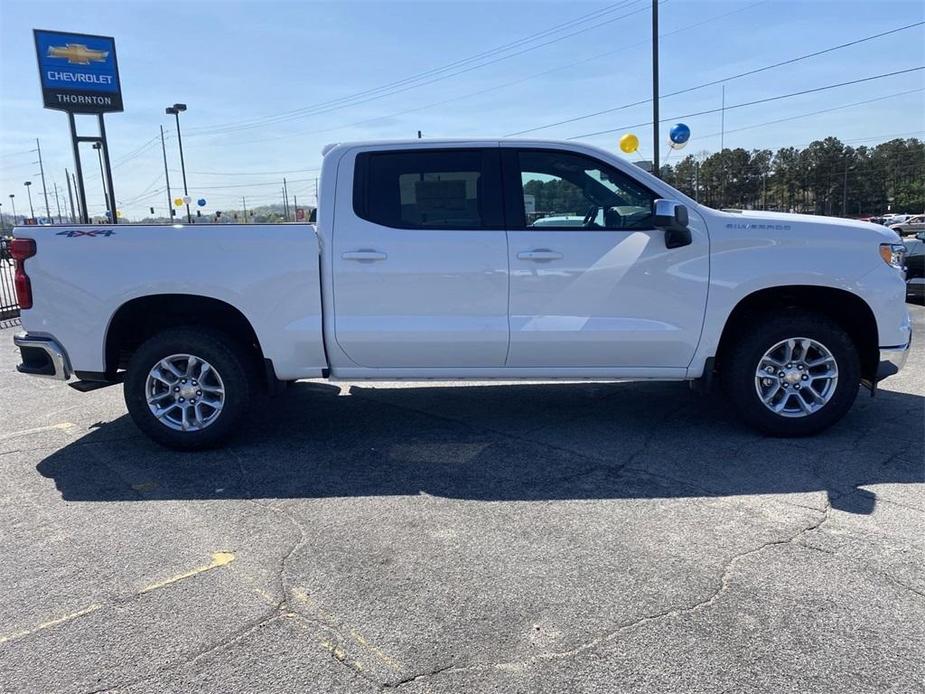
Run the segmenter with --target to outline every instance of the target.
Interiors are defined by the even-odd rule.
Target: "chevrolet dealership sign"
[[[100,113],[123,111],[123,104],[114,41],[113,37],[108,37],[40,30],[34,30],[34,36],[45,108],[81,113]]]

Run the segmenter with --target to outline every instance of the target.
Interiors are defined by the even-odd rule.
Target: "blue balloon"
[[[686,125],[682,123],[676,123],[671,129],[669,134],[671,142],[677,144],[684,144],[690,139],[690,128]]]
[[[198,199],[197,203],[199,207],[203,207],[206,206],[206,200],[205,198],[202,198]]]

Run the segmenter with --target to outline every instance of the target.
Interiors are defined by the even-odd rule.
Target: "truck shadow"
[[[225,449],[183,454],[160,448],[139,434],[127,416],[93,427],[88,434],[39,462],[38,472],[53,480],[66,501],[222,500],[239,498],[272,499],[426,494],[451,498],[491,501],[579,500],[827,493],[833,507],[857,513],[871,513],[876,495],[862,486],[925,482],[923,455],[925,397],[883,390],[874,400],[863,390],[848,417],[827,432],[809,439],[777,439],[760,436],[737,421],[721,396],[698,396],[679,383],[645,383],[502,385],[379,388],[354,386],[351,390],[305,381],[257,407],[237,437]],[[807,498],[797,502],[820,507],[819,499]]]

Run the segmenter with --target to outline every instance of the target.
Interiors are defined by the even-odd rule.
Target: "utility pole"
[[[248,222],[248,214],[246,204],[246,200],[244,196],[242,196],[242,203],[243,209],[244,223],[247,224]]]
[[[288,188],[286,179],[284,176],[283,181],[283,186],[284,208],[284,212],[287,223],[289,220],[290,222],[289,215]]]
[[[76,173],[72,171],[71,177],[75,192],[76,198],[76,210],[77,218],[83,223],[89,223],[89,216],[86,207],[86,202],[85,197],[81,197],[82,189],[78,188],[77,182]]]
[[[58,188],[56,182],[53,181],[54,185],[54,191],[56,203],[57,210],[58,224],[62,224],[62,219],[60,201],[58,194]]]
[[[165,140],[163,127],[161,124],[160,129],[160,134],[164,167],[166,185],[167,203],[168,217],[171,221],[174,215],[173,203],[170,189],[169,176],[166,153]]]
[[[50,207],[45,178],[42,158],[39,140],[40,139],[36,138],[38,157],[38,162],[40,166],[40,175],[42,180],[44,197],[46,208],[46,215],[48,219],[51,219]]]
[[[297,222],[298,220],[298,208],[297,197],[295,194],[293,197],[293,205],[294,215],[296,219]]]
[[[724,142],[725,120],[725,86],[723,83],[722,87],[721,118],[721,142],[720,155],[722,179],[721,182],[721,207],[726,206],[725,199],[726,171],[726,160]]]
[[[653,174],[660,178],[659,149],[660,145],[659,140],[659,56],[658,29],[658,8],[659,0],[652,0],[652,71],[653,93]]]
[[[116,213],[110,202],[111,198],[106,185],[106,177],[104,171],[102,155],[102,142],[100,141],[93,143],[92,148],[98,152],[99,163],[103,188],[105,205],[108,212],[110,220],[115,220]]]
[[[842,217],[846,217],[847,201],[847,193],[848,171],[848,160],[845,156],[844,176],[843,185],[843,198],[842,213]]]
[[[74,202],[71,184],[71,177],[66,167],[65,172],[65,176],[67,184],[68,194],[68,198],[70,205],[70,222],[75,225],[76,219],[74,206]]]

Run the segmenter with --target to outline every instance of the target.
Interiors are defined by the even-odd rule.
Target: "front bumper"
[[[904,346],[880,348],[880,358],[877,370],[876,379],[878,382],[890,376],[897,374],[905,365],[911,345],[911,336],[909,342]]]
[[[22,361],[16,368],[21,373],[65,381],[69,379],[72,373],[69,360],[66,351],[54,338],[34,336],[24,332],[14,335],[13,342],[20,350]]]

